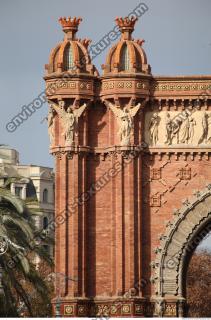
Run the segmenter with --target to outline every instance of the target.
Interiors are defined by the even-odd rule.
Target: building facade
[[[54,238],[54,229],[49,228],[50,222],[54,220],[54,173],[52,168],[33,165],[21,165],[19,162],[19,154],[16,150],[6,146],[0,146],[0,186],[10,189],[11,193],[21,198],[31,210],[36,225],[39,230],[43,230],[52,238]],[[53,258],[54,250],[54,245],[48,245],[43,242],[43,245]]]
[[[143,46],[144,41],[140,39],[134,40],[132,34],[137,18],[117,18],[116,22],[121,33],[121,39],[109,49],[101,77],[92,62],[88,50],[90,39],[78,39],[76,35],[81,18],[59,18],[64,32],[64,39],[51,52],[45,75],[47,97],[49,101],[48,129],[51,143],[50,152],[55,156],[55,200],[56,242],[55,257],[56,271],[66,275],[66,281],[61,285],[59,295],[52,301],[56,312],[66,316],[184,316],[186,311],[185,275],[189,259],[197,243],[196,239],[201,239],[210,231],[211,181],[210,161],[211,141],[211,76],[153,76]]]

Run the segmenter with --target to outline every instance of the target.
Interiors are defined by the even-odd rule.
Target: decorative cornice
[[[136,74],[112,74],[100,77],[89,74],[71,74],[67,73],[53,73],[45,77],[47,90],[52,86],[55,88],[55,95],[60,95],[64,94],[69,95],[76,95],[79,90],[81,95],[85,94],[92,91],[96,97],[109,96],[115,94],[121,97],[127,95],[147,96],[150,97],[151,101],[155,100],[166,101],[172,109],[178,109],[177,100],[186,101],[188,104],[188,101],[199,99],[204,101],[211,98],[211,77],[200,78],[196,78],[194,82],[187,79],[181,79],[181,81],[175,80],[175,81],[171,78],[167,81],[155,81],[151,79],[150,75]],[[161,108],[164,106],[161,103]]]
[[[164,80],[162,81],[161,79],[154,82],[152,86],[152,90],[157,91],[168,91],[172,93],[174,91],[182,91],[186,92],[190,91],[190,92],[194,91],[195,92],[205,90],[211,90],[211,79],[206,79],[200,80],[196,79],[191,81],[188,79],[175,80],[174,80],[170,78],[168,80]]]
[[[193,161],[195,160],[199,161],[203,159],[204,160],[209,160],[211,156],[211,149],[209,148],[197,148],[190,147],[189,149],[185,148],[180,148],[180,149],[172,147],[173,148],[165,148],[167,149],[161,148],[152,148],[144,149],[143,151],[143,155],[151,157],[153,160],[156,156],[160,161],[167,158],[168,159],[174,158],[176,161],[181,159],[185,161],[189,160]]]
[[[119,155],[123,157],[123,158],[127,158],[131,156],[135,158],[137,156],[142,152],[143,148],[143,147],[139,146],[132,145],[128,146],[114,146],[102,148],[95,148],[79,146],[63,147],[53,147],[50,149],[50,153],[55,156],[61,159],[63,155],[67,156],[70,159],[72,159],[74,155],[100,157],[104,160],[105,160],[107,156],[110,157],[114,156],[115,157]]]

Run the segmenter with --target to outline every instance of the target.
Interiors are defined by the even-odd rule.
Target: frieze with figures
[[[147,112],[145,119],[145,141],[148,145],[152,147],[159,146],[179,146],[183,147],[184,145],[192,147],[204,146],[208,147],[211,146],[211,111],[199,110],[192,112],[189,110],[184,110],[182,113],[178,111],[171,111]]]

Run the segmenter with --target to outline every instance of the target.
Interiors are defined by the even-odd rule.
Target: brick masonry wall
[[[210,165],[210,155],[205,152],[178,151],[171,148],[163,151],[146,149],[133,160],[128,162],[127,156],[120,152],[107,153],[107,148],[119,146],[118,123],[112,111],[107,109],[103,103],[92,103],[79,120],[79,135],[74,139],[77,145],[100,149],[99,154],[74,152],[70,154],[66,151],[56,158],[56,216],[64,211],[68,211],[68,207],[84,192],[90,190],[91,186],[97,183],[98,189],[88,200],[81,204],[77,204],[72,215],[56,229],[56,247],[55,251],[56,271],[62,273],[68,277],[77,279],[77,281],[63,281],[60,286],[60,293],[65,300],[83,297],[108,300],[112,298],[121,297],[143,279],[147,282],[144,287],[135,291],[135,296],[141,298],[152,298],[155,294],[155,289],[150,280],[154,272],[150,265],[155,259],[155,250],[160,244],[160,236],[165,233],[167,222],[172,220],[174,210],[182,207],[184,201],[191,198],[194,192],[205,188],[210,182],[211,176]],[[134,134],[131,138],[131,144],[139,145],[144,139],[145,114],[141,112],[135,117],[134,128]],[[64,146],[63,130],[61,120],[57,117],[55,127],[56,145]],[[120,169],[117,175],[109,178],[105,175],[117,162]]]
[[[196,155],[192,160],[190,154],[185,161],[181,154],[178,159],[175,159],[174,153],[170,158],[164,155],[161,160],[158,156],[154,156],[151,160],[149,156],[144,156],[143,167],[144,165],[143,184],[143,256],[144,254],[143,264],[144,278],[149,279],[151,276],[151,270],[149,266],[150,262],[154,260],[155,256],[154,250],[159,246],[160,241],[159,239],[160,235],[165,233],[167,222],[172,220],[174,210],[182,207],[184,201],[193,197],[194,192],[204,189],[211,181],[211,162],[204,157],[201,159]],[[160,175],[159,179],[152,179],[152,172],[155,168],[160,170]],[[154,293],[154,288],[149,284],[145,290],[145,294],[149,296]],[[153,204],[152,198],[155,194],[159,198],[160,196],[160,204]],[[186,176],[181,177],[181,170],[183,170],[183,174],[186,173]]]

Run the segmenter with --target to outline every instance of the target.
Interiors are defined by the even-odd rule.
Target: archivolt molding
[[[199,235],[199,242],[210,229],[205,230],[203,234],[200,231],[202,227],[207,225],[211,219],[211,184],[209,184],[204,191],[195,191],[194,198],[189,201],[188,199],[183,202],[183,207],[179,210],[175,210],[174,213],[175,218],[167,223],[166,227],[167,227],[165,234],[160,236],[161,244],[160,242],[160,247],[156,248],[156,260],[151,265],[154,271],[154,275],[151,280],[155,284],[156,290],[156,299],[174,297],[177,299],[183,299],[183,286],[184,284],[182,280],[183,271],[186,255],[194,249],[194,240]]]

